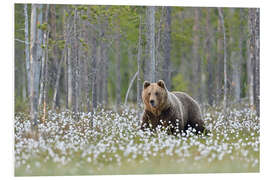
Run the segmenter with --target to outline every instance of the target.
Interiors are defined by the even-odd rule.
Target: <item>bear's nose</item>
[[[150,100],[150,103],[153,107],[154,105],[154,100]]]

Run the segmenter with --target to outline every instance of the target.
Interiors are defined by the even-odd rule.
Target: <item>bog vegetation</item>
[[[153,134],[149,131],[143,132],[138,130],[140,122],[137,118],[137,110],[133,107],[124,107],[120,113],[109,110],[100,109],[94,113],[89,113],[65,111],[57,113],[50,111],[44,123],[38,125],[40,136],[36,139],[31,136],[31,121],[28,114],[22,113],[17,113],[15,117],[15,175],[19,176],[32,175],[83,175],[106,174],[184,173],[246,172],[258,172],[260,163],[259,155],[260,144],[259,139],[260,131],[259,120],[255,112],[251,110],[247,105],[231,108],[227,117],[223,114],[222,107],[206,108],[204,115],[206,126],[211,132],[206,136],[200,136],[194,135],[194,130],[190,129],[185,135],[177,136],[168,135],[163,131],[158,132]]]
[[[214,172],[259,172],[259,149],[260,81],[259,9],[253,8],[215,8],[116,6],[35,4],[15,4],[14,16],[15,76],[15,148],[15,174],[19,176],[30,175],[67,175],[112,174],[163,173]],[[184,91],[196,99],[203,108],[203,113],[207,128],[212,132],[206,136],[195,135],[192,129],[178,136],[171,136],[162,131],[153,134],[138,130],[142,108],[141,95],[143,80],[154,82],[162,78],[170,91]]]

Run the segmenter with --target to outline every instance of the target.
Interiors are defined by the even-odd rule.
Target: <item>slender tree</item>
[[[29,43],[30,45],[29,40],[29,32],[28,27],[29,29],[28,20],[28,5],[26,4],[25,3],[24,8],[25,25],[25,60],[27,81],[27,89],[28,95],[29,97],[30,89],[30,60],[29,53],[30,50]]]
[[[30,51],[30,62],[31,76],[30,85],[31,83],[30,90],[30,114],[32,121],[32,127],[36,127],[36,126],[38,122],[37,117],[38,119],[38,104],[39,86],[40,66],[40,62],[41,54],[40,49],[41,51],[41,43],[42,39],[40,36],[43,34],[37,28],[37,24],[39,19],[39,23],[42,23],[42,5],[32,4],[31,19],[31,30]]]
[[[252,107],[254,104],[254,57],[254,19],[254,9],[249,9],[248,12],[248,27],[249,31],[248,40],[247,46],[248,44],[248,57],[247,66],[248,84],[248,92],[249,102]]]
[[[171,69],[170,64],[171,64],[170,60],[171,56],[171,7],[166,7],[165,27],[164,38],[164,55],[163,72],[163,79],[165,82],[168,89],[171,89]]]
[[[39,104],[40,107],[42,102],[42,101],[44,97],[44,90],[45,78],[45,74],[46,58],[46,51],[48,50],[47,43],[48,35],[47,37],[48,33],[48,32],[47,28],[46,31],[44,28],[43,33],[42,52],[41,69],[40,86]],[[49,7],[49,3],[46,8],[45,17],[45,21],[44,25],[47,24],[48,20]]]
[[[238,51],[238,49],[236,49],[236,44],[239,43],[239,47],[238,45],[239,48],[241,43],[240,36],[242,35],[237,33],[240,32],[240,29],[235,30],[237,29],[234,27],[238,24],[235,23],[230,25],[230,36],[229,40],[231,52],[230,50],[230,61],[232,65],[232,80],[231,84],[233,92],[233,96],[236,102],[239,102],[240,100],[240,85],[241,63],[241,58],[240,47]],[[233,7],[229,12],[229,16],[232,20],[237,13],[237,12]],[[242,20],[240,19],[239,19],[240,21]],[[239,41],[238,39],[239,37]]]
[[[156,80],[156,71],[155,54],[155,7],[153,6],[149,6],[148,8],[147,6],[148,16],[148,21],[149,39],[149,46],[150,64],[150,68],[151,66],[150,72],[150,76],[151,82],[155,82]]]
[[[198,74],[200,66],[199,46],[199,40],[200,42],[199,35],[199,8],[196,7],[192,10],[194,10],[194,18],[193,33],[193,37],[192,54],[192,58],[194,62],[196,68],[193,68],[192,70],[194,79],[194,83],[195,85],[193,89],[194,89],[194,93],[193,96],[197,99],[199,99],[199,94],[200,94],[199,90],[200,80]]]
[[[222,89],[223,69],[223,61],[222,44],[222,36],[219,36],[219,34],[222,34],[222,27],[220,19],[218,21],[217,29],[218,33],[217,40],[217,56],[216,73],[216,102],[219,103],[221,101]]]
[[[53,100],[52,109],[55,110],[56,106],[56,99],[59,89],[59,85],[61,73],[61,68],[64,60],[65,54],[67,47],[68,42],[67,44],[68,40],[69,41],[68,39],[65,41],[65,45],[63,51],[62,49],[62,53],[60,61],[58,64],[57,68],[57,72],[56,81],[54,89]],[[67,38],[69,37],[69,33],[67,33]]]
[[[92,44],[92,54],[91,71],[91,81],[92,97],[92,103],[93,109],[94,111],[97,107],[97,84],[96,79],[97,71],[96,66],[97,68],[96,64],[97,60],[97,41],[96,37],[94,33],[92,33],[92,40],[91,38]]]
[[[211,41],[212,33],[210,19],[210,15],[211,11],[210,8],[207,8],[206,11],[206,34],[205,49],[207,64],[208,77],[207,80],[207,92],[208,102],[212,107],[213,103],[213,67],[212,69],[213,62],[211,56]]]
[[[67,79],[68,83],[67,81],[68,91],[67,89],[68,93],[67,95],[68,97],[68,108],[71,109],[72,109],[72,107],[73,101],[72,103],[73,91],[72,84],[73,76],[72,59],[71,48],[72,44],[71,43],[71,38],[69,42],[68,40],[67,53],[67,72],[68,76]],[[67,26],[70,27],[71,27],[70,22],[70,20],[67,21]]]
[[[255,83],[254,81],[255,87],[255,91],[254,98],[257,115],[260,116],[260,9],[258,8],[256,8],[255,11],[254,34],[254,41],[255,61],[255,79],[254,77]]]
[[[116,92],[115,90],[116,96],[116,102],[117,106],[121,104],[121,74],[120,70],[121,60],[122,57],[121,57],[120,36],[121,38],[120,32],[119,25],[118,23],[117,30],[115,40],[116,54],[115,58],[116,62],[115,64],[116,78],[117,82],[116,80]]]
[[[223,13],[221,8],[218,8],[219,18],[221,22],[222,31],[223,33],[223,41],[224,57],[224,90],[223,105],[223,109],[224,113],[226,113],[227,107],[227,53],[226,36],[226,32],[225,28],[224,21]]]
[[[137,58],[137,73],[138,71],[137,80],[137,104],[138,110],[137,115],[138,119],[140,118],[139,115],[140,115],[139,113],[139,109],[141,101],[141,90],[140,86],[141,82],[140,76],[141,72],[140,67],[141,69],[141,52],[142,54],[141,39],[142,29],[141,16],[139,16],[139,36],[137,48],[138,49]]]

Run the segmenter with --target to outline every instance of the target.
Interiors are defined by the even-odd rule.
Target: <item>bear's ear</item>
[[[144,81],[143,86],[145,90],[150,84],[150,82],[146,81]]]
[[[157,85],[164,89],[166,89],[166,86],[164,81],[163,80],[159,80],[157,83]]]

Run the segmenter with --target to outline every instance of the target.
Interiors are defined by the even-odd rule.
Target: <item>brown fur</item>
[[[205,128],[204,127],[204,123],[202,119],[201,111],[198,103],[191,97],[185,93],[181,92],[169,92],[166,87],[165,83],[161,79],[156,83],[150,83],[146,81],[144,83],[144,88],[142,93],[142,97],[145,107],[142,119],[141,129],[144,130],[145,128],[156,129],[157,126],[165,127],[169,127],[169,131],[174,134],[180,132],[187,129],[189,125],[194,128],[198,131],[203,132]],[[152,100],[154,105],[149,102]]]

